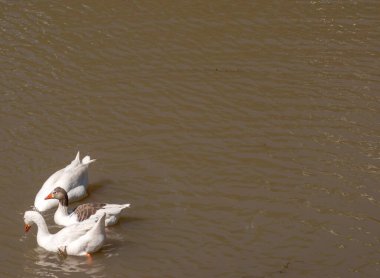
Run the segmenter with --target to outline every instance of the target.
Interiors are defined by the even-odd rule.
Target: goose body
[[[73,210],[69,212],[68,205],[68,201],[69,201],[67,192],[62,187],[57,187],[48,195],[47,195],[45,199],[56,199],[59,201],[57,210],[54,215],[54,220],[57,225],[67,226],[81,222],[92,217],[93,215],[97,215],[102,212],[106,214],[105,221],[105,226],[110,226],[116,224],[118,221],[121,213],[125,208],[130,207],[130,204],[117,204],[95,203],[88,203],[80,205]]]
[[[37,194],[35,198],[34,206],[38,210],[42,212],[54,207],[58,205],[58,200],[44,200],[47,194],[49,194],[55,187],[60,186],[65,189],[68,193],[68,197],[71,202],[76,201],[82,199],[87,196],[88,174],[88,168],[89,164],[95,161],[95,159],[91,160],[89,156],[85,156],[81,161],[79,151],[74,160],[68,165],[64,168],[57,171],[48,178],[43,185]]]
[[[48,229],[45,221],[42,215],[36,211],[26,211],[24,215],[25,229],[26,233],[30,228],[32,223],[36,224],[38,228],[37,235],[37,241],[38,245],[47,250],[53,252],[60,252],[63,250],[68,255],[87,256],[99,250],[103,245],[106,239],[105,232],[105,213],[98,214],[96,219],[95,217],[87,221],[61,229],[60,231],[54,234],[51,234]]]

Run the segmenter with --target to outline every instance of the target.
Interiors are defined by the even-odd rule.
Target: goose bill
[[[53,198],[52,194],[50,194],[46,196],[45,199],[45,200],[52,199]]]

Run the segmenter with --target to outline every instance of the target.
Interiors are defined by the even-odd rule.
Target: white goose
[[[68,208],[68,203],[69,199],[66,190],[60,187],[56,187],[50,194],[45,197],[46,200],[51,199],[57,199],[59,202],[58,207],[54,215],[54,220],[56,224],[64,226],[68,226],[85,220],[91,217],[95,214],[102,212],[106,213],[105,224],[107,226],[115,225],[118,221],[121,213],[125,208],[130,207],[130,204],[116,204],[94,203],[88,203],[77,206],[74,210],[69,213]]]
[[[103,245],[106,239],[105,230],[105,214],[103,213],[97,217],[92,218],[87,221],[61,229],[60,231],[55,234],[50,234],[43,217],[38,211],[26,211],[24,215],[25,232],[28,232],[33,222],[38,226],[37,237],[37,244],[48,251],[62,253],[66,255],[87,256],[91,258],[91,254],[99,250]]]
[[[85,156],[81,162],[79,150],[75,159],[68,165],[64,168],[57,171],[48,178],[45,182],[42,187],[36,195],[34,205],[36,209],[42,212],[54,207],[58,205],[58,200],[53,200],[45,201],[44,199],[46,195],[50,193],[55,187],[60,186],[65,189],[68,193],[68,197],[71,202],[76,201],[82,199],[87,196],[88,174],[88,165],[96,160],[94,159],[91,160],[89,156]]]

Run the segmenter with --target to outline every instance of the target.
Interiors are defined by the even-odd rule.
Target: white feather
[[[34,223],[38,226],[37,239],[38,245],[47,250],[53,252],[57,252],[59,248],[65,248],[68,255],[76,255],[81,256],[98,251],[103,245],[106,237],[104,228],[105,224],[105,214],[100,215],[96,218],[92,218],[86,221],[73,225],[64,228],[55,234],[51,234],[47,228],[45,220],[39,212],[35,211],[26,211],[24,215],[24,223],[30,225]]]
[[[69,200],[72,202],[82,199],[87,196],[88,176],[88,165],[96,160],[95,159],[91,160],[89,156],[86,156],[81,163],[80,159],[80,155],[79,150],[77,154],[73,161],[63,169],[59,170],[50,176],[45,182],[37,194],[35,198],[34,206],[37,210],[41,211],[45,211],[58,205],[58,201],[53,199],[49,200],[45,200],[45,197],[55,188],[59,186],[65,189],[68,193]]]

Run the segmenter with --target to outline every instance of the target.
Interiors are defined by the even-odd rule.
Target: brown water
[[[380,59],[380,1],[107,1],[0,1],[0,39],[1,67],[0,82],[1,198],[0,277],[60,277],[66,275],[104,277],[379,277],[380,271],[380,171],[379,77]],[[70,162],[78,149],[98,160],[90,169],[91,196],[83,201],[131,202],[132,207],[115,227],[109,230],[107,243],[89,266],[81,256],[63,259],[36,246],[36,227],[24,236],[22,213],[32,205],[35,195],[47,177]],[[52,223],[52,210],[44,216]]]

